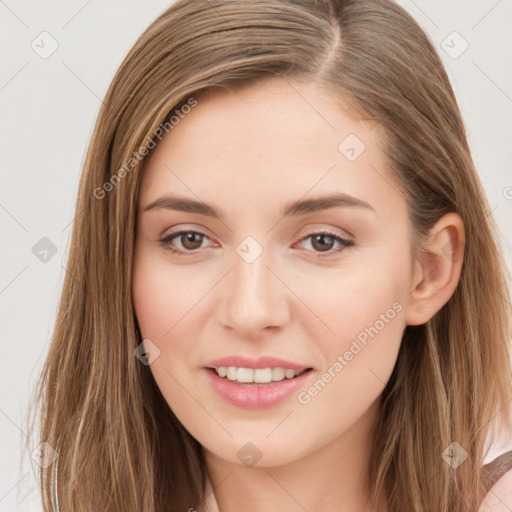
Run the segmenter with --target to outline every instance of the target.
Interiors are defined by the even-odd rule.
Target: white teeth
[[[285,369],[285,375],[287,379],[293,378],[295,374],[294,370]]]
[[[237,378],[235,379],[239,382],[253,382],[254,373],[254,369],[244,368],[239,368],[237,369],[233,367],[237,373]]]
[[[290,379],[302,373],[302,371],[298,371],[281,367],[266,368],[258,369],[230,367],[219,367],[214,369],[220,377],[227,377],[228,380],[237,381],[241,383],[268,383],[274,381],[280,381],[285,378]]]
[[[285,369],[281,367],[277,367],[272,369],[272,380],[275,381],[279,381],[284,379],[285,375]]]
[[[267,383],[272,381],[272,369],[270,368],[266,368],[264,369],[255,369],[254,372],[254,382],[259,383]],[[240,373],[241,369],[239,369]]]

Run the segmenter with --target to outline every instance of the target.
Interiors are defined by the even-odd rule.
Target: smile
[[[284,379],[292,379],[308,370],[298,370],[288,369],[281,367],[271,367],[254,369],[249,368],[229,366],[230,367],[219,367],[214,369],[218,375],[231,381],[236,381],[240,383],[265,383],[281,381]]]
[[[217,368],[205,368],[210,384],[215,392],[226,402],[239,408],[250,409],[260,409],[274,406],[284,401],[291,396],[296,394],[313,372],[311,368],[299,371],[285,369],[281,367],[271,368],[262,368],[263,374],[250,368],[224,367]],[[267,379],[275,372],[278,377],[285,371],[284,377],[278,380]],[[229,380],[229,371],[233,378],[236,374],[236,379]],[[266,382],[255,382],[254,379],[262,379]],[[226,373],[226,377],[220,376],[218,372]],[[289,376],[285,376],[287,371]]]

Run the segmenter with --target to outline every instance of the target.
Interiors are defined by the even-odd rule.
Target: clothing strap
[[[507,472],[512,469],[512,450],[504,453],[500,455],[493,460],[489,463],[483,466],[483,470],[487,477],[486,484],[486,492],[488,493],[494,484]]]

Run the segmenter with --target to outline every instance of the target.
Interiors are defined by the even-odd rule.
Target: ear
[[[448,301],[453,294],[458,284],[462,268],[465,242],[465,233],[463,221],[457,213],[450,213],[443,216],[430,231],[428,239],[422,247],[419,258],[415,263],[415,268],[412,286],[406,310],[406,325],[420,325],[425,323],[437,313]]]

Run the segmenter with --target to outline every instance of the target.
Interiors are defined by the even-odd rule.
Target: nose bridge
[[[224,324],[241,331],[258,331],[268,326],[280,326],[287,320],[287,310],[284,286],[271,270],[272,266],[270,251],[264,250],[262,246],[249,236],[237,248],[233,260],[234,267],[227,281],[227,290],[223,316]]]

